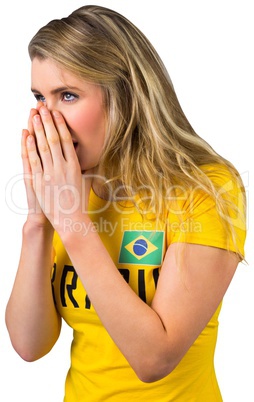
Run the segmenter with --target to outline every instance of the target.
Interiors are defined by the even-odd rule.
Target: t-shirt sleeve
[[[179,196],[169,204],[168,210],[167,229],[167,243],[183,242],[217,247],[240,253],[244,259],[244,246],[246,235],[246,230],[245,197],[244,190],[240,185],[236,179],[232,177],[228,170],[222,166],[219,167],[208,169],[206,173],[214,183],[218,191],[218,198],[222,197],[227,203],[225,210],[221,211],[217,209],[217,200],[215,200],[201,189],[198,188],[186,191],[181,191]],[[231,227],[231,232],[228,227]]]

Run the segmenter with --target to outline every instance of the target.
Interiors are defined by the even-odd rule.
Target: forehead
[[[87,81],[75,75],[74,74],[58,65],[57,63],[50,59],[43,59],[35,58],[32,60],[31,71],[31,85],[33,93],[35,90],[39,92],[48,91],[53,91],[60,88],[72,89],[81,93],[83,92],[87,93],[90,92],[103,93],[100,85]]]
[[[58,82],[65,85],[69,82],[75,82],[82,83],[82,81],[73,74],[66,70],[62,68],[56,63],[50,59],[45,59],[33,58],[31,66],[31,77],[32,85],[42,83],[44,84],[49,82],[54,83]]]

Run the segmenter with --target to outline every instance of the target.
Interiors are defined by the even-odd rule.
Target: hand
[[[29,135],[35,135],[32,122],[33,117],[38,113],[38,109],[31,109],[28,122],[28,129],[24,129],[22,132],[21,145],[21,152],[23,168],[25,188],[26,188],[26,192],[28,207],[28,221],[33,222],[40,225],[48,225],[49,223],[41,208],[34,191],[33,186],[32,175],[32,171],[29,160],[26,142]],[[38,102],[38,108],[40,105]]]
[[[77,156],[74,148],[71,136],[63,117],[60,113],[55,111],[51,114],[46,106],[41,106],[32,118],[32,124],[35,135],[26,135],[26,147],[30,166],[32,174],[32,186],[40,207],[44,214],[55,229],[61,231],[64,225],[64,219],[68,217],[75,220],[82,212],[87,211],[88,196],[86,194],[90,192],[91,184],[91,180],[83,180],[81,171]],[[82,204],[83,200],[84,195],[85,205]]]

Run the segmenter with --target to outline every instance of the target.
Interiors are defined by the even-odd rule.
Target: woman
[[[71,365],[66,380],[64,401],[125,401],[134,400],[150,402],[195,401],[217,402],[222,400],[213,364],[221,302],[239,263],[244,257],[245,225],[244,190],[237,170],[196,134],[182,111],[165,68],[154,48],[140,31],[128,20],[114,11],[99,6],[85,6],[73,12],[69,17],[52,21],[38,32],[28,45],[32,64],[32,90],[38,102],[36,108],[31,110],[28,127],[22,134],[22,152],[29,213],[24,226],[20,261],[16,278],[6,311],[6,321],[13,346],[24,360],[33,361],[49,353],[60,335],[62,317],[75,331],[71,348]]]

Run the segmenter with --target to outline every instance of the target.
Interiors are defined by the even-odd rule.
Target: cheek
[[[71,128],[74,132],[75,134],[80,135],[80,134],[85,132],[87,128],[86,119],[84,119],[84,116],[79,115],[81,114],[77,114],[73,116],[71,117],[73,118],[69,119],[69,123]]]
[[[105,119],[104,114],[101,109],[95,106],[94,108],[89,108],[89,110],[72,113],[66,116],[66,121],[71,130],[81,139],[84,138],[100,136],[104,133],[105,129]]]

